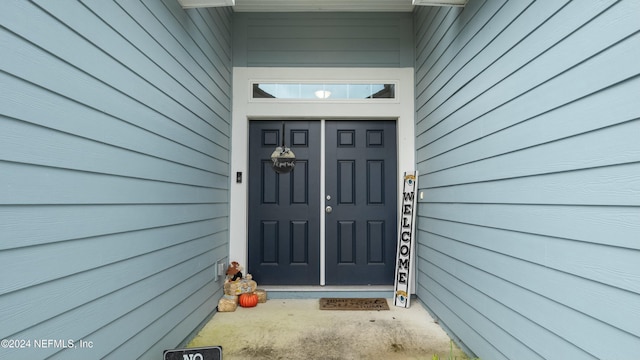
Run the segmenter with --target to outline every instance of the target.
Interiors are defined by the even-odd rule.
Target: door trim
[[[287,120],[314,119],[320,121],[324,119],[397,120],[398,166],[398,179],[397,200],[401,199],[402,172],[415,169],[414,92],[414,68],[246,68],[235,67],[233,71],[233,99],[231,132],[230,197],[229,261],[237,261],[245,267],[248,263],[247,245],[248,241],[247,228],[248,180],[251,175],[247,173],[248,167],[248,129],[250,120]],[[299,101],[295,102],[251,102],[251,83],[257,81],[360,81],[393,82],[397,83],[397,102],[371,103],[354,102],[324,103]],[[242,183],[236,183],[235,179],[238,171],[244,174]],[[324,231],[324,215],[321,215],[321,231]],[[325,263],[325,254],[321,253],[321,264]],[[322,184],[321,197],[325,196]],[[321,180],[325,181],[323,171]],[[320,283],[325,284],[322,277]]]
[[[321,205],[320,214],[320,285],[325,287],[326,281],[326,241],[325,237],[326,231],[326,212],[324,211],[326,192],[326,147],[326,130],[325,128],[326,120],[322,119],[321,118],[320,123],[321,132],[320,137],[320,207]]]

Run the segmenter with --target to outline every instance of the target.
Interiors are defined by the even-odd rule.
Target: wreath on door
[[[272,167],[277,173],[282,174],[291,172],[294,169],[296,160],[295,155],[292,150],[285,145],[285,125],[283,121],[282,126],[282,144],[273,151],[271,155]]]

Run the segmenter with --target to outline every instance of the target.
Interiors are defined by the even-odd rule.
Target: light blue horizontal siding
[[[232,13],[230,9],[183,10],[174,0],[109,1],[12,1],[5,3],[0,16],[0,41],[4,53],[0,58],[0,304],[0,338],[91,340],[93,349],[0,349],[0,358],[158,358],[164,350],[181,345],[187,336],[214,311],[223,285],[214,279],[215,262],[228,255],[228,224],[231,85],[231,41]]]
[[[637,139],[640,129],[640,30],[640,4],[633,1],[507,1],[489,0],[471,2],[464,8],[421,8],[415,12],[416,72],[416,154],[424,200],[419,201],[418,236],[418,296],[449,331],[469,350],[484,359],[634,359],[640,351],[640,245],[640,148]]]
[[[234,51],[234,66],[243,67],[302,67],[306,66],[329,67],[413,67],[412,20],[412,13],[335,13],[317,12],[314,13],[234,13],[233,45]]]
[[[0,208],[0,213],[2,217],[2,232],[10,235],[0,245],[0,249],[8,249],[34,245],[59,242],[69,239],[87,238],[106,235],[113,233],[123,233],[143,229],[161,228],[176,225],[203,221],[212,218],[209,213],[225,215],[227,204],[205,204],[163,204],[159,206],[155,204],[110,204],[74,205],[68,204],[64,206],[35,205],[31,206],[15,205],[5,205]],[[48,220],[47,231],[43,232],[38,227],[44,219]]]

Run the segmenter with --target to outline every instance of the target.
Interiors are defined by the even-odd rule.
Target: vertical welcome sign
[[[394,291],[394,306],[408,308],[410,305],[411,284],[413,275],[411,270],[413,265],[414,242],[416,197],[415,193],[417,189],[417,179],[418,172],[404,172],[404,178],[402,204],[400,210],[400,221],[397,248],[395,282]]]

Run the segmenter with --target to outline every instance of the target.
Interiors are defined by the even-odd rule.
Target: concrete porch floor
[[[387,299],[390,311],[351,311],[319,310],[319,299],[270,299],[254,308],[239,308],[234,312],[217,312],[198,334],[189,342],[188,347],[223,346],[223,360],[258,359],[424,359],[431,360],[435,353],[442,359],[448,359],[451,344],[448,336],[416,299],[409,309],[394,307],[391,299]],[[463,352],[454,345],[451,359],[469,359]]]

